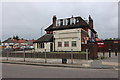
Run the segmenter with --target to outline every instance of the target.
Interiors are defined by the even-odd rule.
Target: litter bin
[[[66,58],[62,58],[62,64],[67,64],[67,59]]]

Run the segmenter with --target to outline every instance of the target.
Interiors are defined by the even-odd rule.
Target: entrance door
[[[53,50],[53,43],[50,43],[50,52],[54,51]]]

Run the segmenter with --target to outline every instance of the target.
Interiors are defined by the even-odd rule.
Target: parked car
[[[16,46],[12,48],[15,50],[23,50],[24,48],[20,46]]]
[[[29,46],[26,46],[25,49],[26,50],[30,50],[33,49]]]

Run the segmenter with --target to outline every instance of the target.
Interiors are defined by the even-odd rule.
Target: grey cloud
[[[105,2],[101,3],[97,2],[85,2],[81,3],[73,2],[60,2],[62,3],[53,2],[33,3],[35,2],[14,3],[10,2],[12,3],[3,3],[2,6],[3,20],[2,18],[3,24],[3,35],[2,33],[3,39],[5,39],[9,37],[9,36],[16,35],[16,34],[24,38],[31,39],[33,38],[36,39],[40,37],[40,31],[41,27],[44,27],[44,29],[50,25],[52,21],[52,16],[55,15],[59,18],[71,17],[72,15],[76,16],[80,16],[83,18],[88,19],[88,17],[90,14],[93,18],[94,22],[94,26],[100,38],[115,37],[117,37],[118,33],[118,24],[117,17],[118,19],[117,10],[118,10],[117,3]],[[43,32],[45,33],[44,30]]]

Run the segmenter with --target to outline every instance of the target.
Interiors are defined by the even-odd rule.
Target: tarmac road
[[[12,64],[2,63],[2,77],[5,78],[118,78],[118,72],[117,70],[109,69],[93,69],[77,68],[69,68],[59,67],[55,67],[39,66],[28,65]]]

